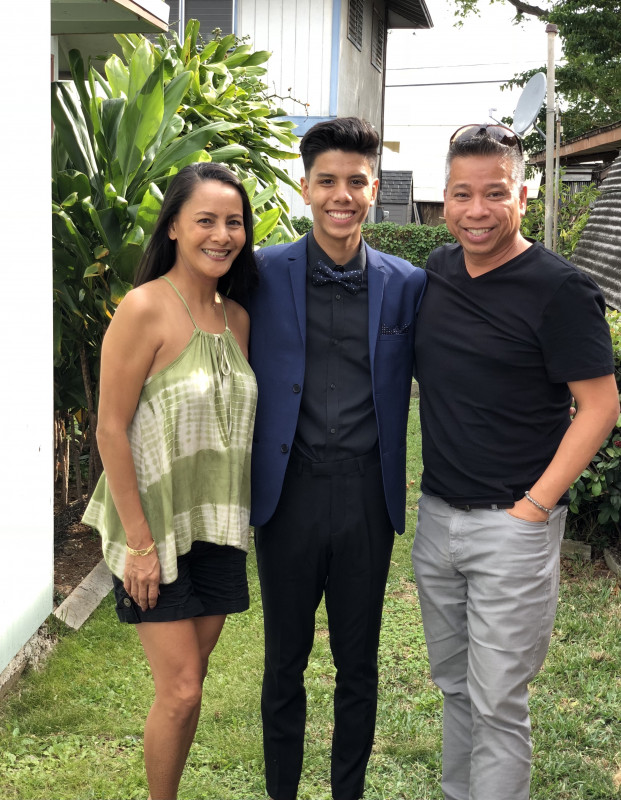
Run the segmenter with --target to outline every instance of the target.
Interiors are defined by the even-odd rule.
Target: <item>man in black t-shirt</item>
[[[444,213],[448,227],[459,243],[434,250],[427,264],[428,286],[418,319],[415,352],[421,399],[424,474],[413,558],[433,679],[444,693],[443,789],[446,800],[528,800],[531,756],[528,684],[543,664],[554,622],[559,582],[559,551],[565,523],[568,487],[589,462],[618,418],[619,405],[603,297],[592,280],[564,259],[521,236],[520,226],[527,204],[521,141],[512,131],[499,124],[461,127],[453,136],[448,154]],[[572,423],[568,411],[573,394],[578,410]]]

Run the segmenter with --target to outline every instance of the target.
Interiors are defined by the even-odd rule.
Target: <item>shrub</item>
[[[606,439],[589,465],[571,487],[568,526],[569,537],[592,544],[597,548],[621,546],[621,530],[620,526],[621,512],[621,415],[612,432]],[[621,312],[608,309],[607,316],[611,331],[617,386],[621,391]]]
[[[561,182],[560,187],[558,227],[558,238],[557,253],[570,260],[589,217],[591,208],[601,193],[594,184],[590,184],[578,192],[572,193],[570,183]],[[521,228],[523,234],[538,241],[544,242],[545,236],[545,186],[541,186],[537,197],[528,201],[527,210]]]
[[[428,257],[432,250],[446,243],[455,241],[445,225],[437,226],[420,225],[414,224],[400,225],[390,222],[364,224],[361,228],[365,241],[373,248],[386,253],[400,257],[417,266],[424,267]],[[306,234],[312,227],[312,219],[305,217],[298,217],[291,220],[293,226],[300,236]]]
[[[417,266],[424,267],[428,257],[432,250],[444,244],[455,241],[445,225],[435,226],[410,224],[404,225],[398,225],[392,222],[383,222],[375,224],[364,224],[362,230],[365,241],[373,248],[386,253],[400,257]]]
[[[313,223],[312,219],[308,217],[293,217],[291,220],[292,225],[296,232],[301,236],[305,235],[307,233],[311,230]]]

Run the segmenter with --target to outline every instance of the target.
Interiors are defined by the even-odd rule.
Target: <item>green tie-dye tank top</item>
[[[164,277],[183,302],[194,325],[194,331],[188,345],[172,363],[145,381],[128,433],[143,509],[156,545],[161,565],[161,583],[169,583],[177,578],[177,557],[188,552],[193,542],[199,540],[248,550],[250,499],[250,459],[257,395],[255,376],[228,326],[224,304],[225,330],[222,334],[207,333],[198,327],[184,299],[168,278]],[[104,474],[99,481],[82,520],[100,532],[104,557],[111,571],[122,580],[125,566],[126,538]]]

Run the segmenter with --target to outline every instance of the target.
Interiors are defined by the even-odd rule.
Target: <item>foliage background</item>
[[[95,438],[98,376],[101,341],[114,310],[131,285],[135,270],[153,229],[166,187],[172,176],[185,165],[199,160],[225,163],[242,178],[255,212],[255,244],[273,244],[296,236],[289,219],[289,208],[279,192],[277,181],[295,185],[276,162],[297,157],[292,146],[297,140],[292,127],[262,81],[269,52],[257,51],[232,35],[206,42],[200,38],[198,21],[189,20],[183,46],[176,37],[160,36],[155,44],[141,35],[117,35],[124,57],[111,56],[104,64],[104,75],[84,64],[77,50],[70,53],[72,81],[52,84],[53,148],[54,393],[55,399],[55,444],[60,506],[69,500],[69,474],[75,479],[75,496],[82,499],[82,456],[88,461],[86,490],[90,493],[101,470]]]

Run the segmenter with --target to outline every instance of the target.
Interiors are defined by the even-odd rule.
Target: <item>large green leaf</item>
[[[161,123],[151,145],[145,153],[145,159],[149,162],[153,160],[165,137],[170,140],[166,134],[171,133],[178,135],[183,128],[183,120],[176,113],[180,106],[192,79],[192,72],[186,71],[171,80],[164,89],[164,106]]]
[[[109,159],[112,160],[112,154],[116,153],[117,149],[117,141],[119,125],[125,111],[127,100],[122,97],[105,98],[101,103],[101,115],[102,135],[106,142],[106,149],[109,155]]]
[[[252,204],[254,209],[258,209],[260,208],[275,195],[278,190],[278,186],[275,184],[271,184],[264,189],[258,194],[252,198]]]
[[[136,218],[136,224],[141,227],[144,232],[145,236],[150,236],[153,231],[161,206],[163,200],[163,196],[158,187],[152,182],[146,191],[140,204]]]
[[[137,94],[143,87],[148,79],[154,73],[155,62],[152,50],[152,45],[148,40],[143,38],[132,55],[129,67],[129,76],[128,99],[131,102]]]
[[[229,162],[241,156],[247,155],[248,151],[246,147],[240,144],[232,144],[210,151],[211,160],[215,162]]]
[[[123,97],[128,98],[129,94],[129,87],[130,77],[128,68],[117,55],[113,54],[107,60],[104,67],[107,79],[113,94],[117,98]]]
[[[233,33],[222,38],[219,42],[219,44],[214,53],[213,58],[214,62],[223,61],[226,55],[229,50],[235,43],[236,36]]]
[[[103,227],[97,210],[89,198],[84,199],[82,202],[82,207],[88,214],[95,230],[98,232],[102,239],[104,244],[109,248],[109,244],[106,233]]]
[[[204,149],[218,131],[221,126],[228,124],[219,122],[208,125],[182,137],[171,144],[162,152],[158,153],[154,160],[152,168],[149,172],[150,179],[153,179],[165,175],[171,167],[191,153]]]
[[[254,243],[257,244],[267,237],[277,224],[281,214],[281,210],[278,208],[273,208],[265,211],[259,215],[260,221],[255,225],[254,232]]]
[[[52,84],[52,102],[51,106],[52,116],[55,127],[55,134],[60,138],[69,158],[71,166],[87,175],[89,179],[95,178],[97,171],[97,164],[85,118],[80,104],[78,95],[73,85],[57,82]]]
[[[164,104],[162,70],[160,65],[149,77],[135,97],[129,103],[126,111],[119,123],[117,142],[118,157],[123,180],[123,184],[121,194],[125,194],[127,187],[142,161],[146,150],[159,130],[162,120],[164,109]]]
[[[87,176],[83,173],[76,170],[67,170],[57,174],[56,179],[57,195],[59,200],[64,203],[66,198],[70,195],[75,193],[78,199],[82,200],[91,194],[91,186]]]

